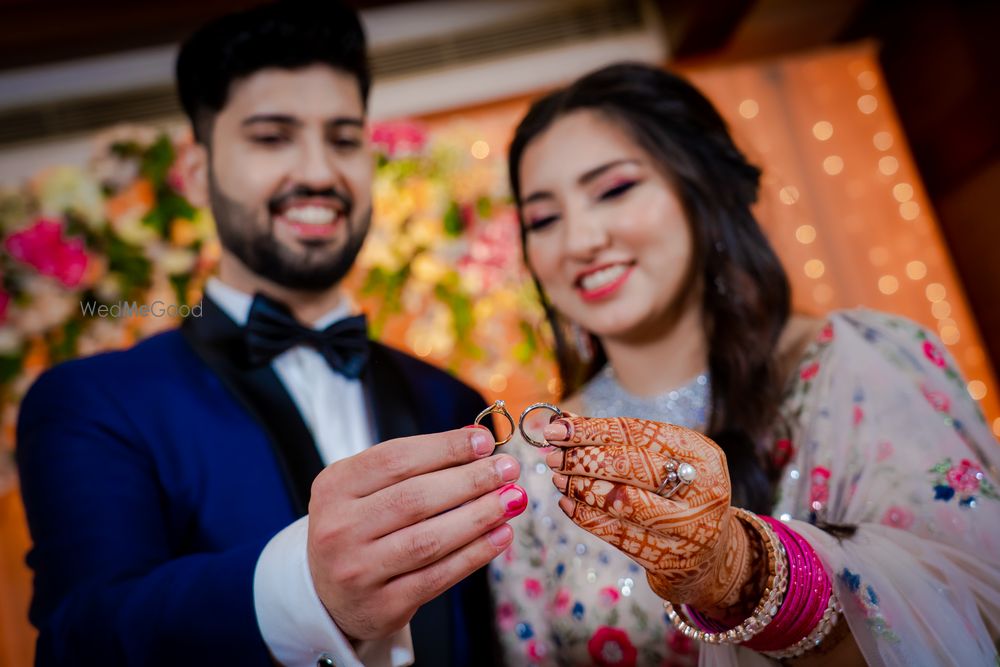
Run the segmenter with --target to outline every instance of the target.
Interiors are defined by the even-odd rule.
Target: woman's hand
[[[547,463],[556,472],[552,481],[565,496],[559,506],[578,525],[627,554],[647,570],[647,577],[655,593],[671,602],[692,604],[704,612],[722,616],[739,613],[740,607],[757,604],[761,588],[760,566],[764,556],[757,536],[750,534],[730,510],[730,484],[724,452],[712,440],[692,430],[668,424],[633,418],[589,418],[566,415],[545,427],[546,441],[560,448],[547,456]],[[669,492],[677,483],[668,482],[660,495],[656,493],[672,470],[684,463],[692,464],[696,475],[690,484],[680,483],[673,495]]]

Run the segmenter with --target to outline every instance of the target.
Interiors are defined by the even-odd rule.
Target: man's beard
[[[306,240],[302,243],[306,253],[296,252],[279,242],[274,235],[274,201],[269,207],[267,228],[259,229],[252,212],[224,194],[214,179],[210,177],[210,199],[220,243],[254,273],[274,283],[290,289],[309,291],[323,291],[339,283],[350,270],[363,244],[371,223],[371,209],[356,219],[352,216],[353,208],[348,198],[337,193],[324,193],[323,196],[339,198],[344,205],[343,224],[347,224],[347,241],[331,257],[327,242]],[[316,197],[316,193],[304,193],[300,195]]]

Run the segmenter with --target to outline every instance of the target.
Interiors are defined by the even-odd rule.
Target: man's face
[[[373,161],[364,120],[364,109],[355,77],[322,64],[300,69],[264,69],[233,83],[226,106],[216,116],[212,127],[209,161],[209,194],[222,246],[254,273],[283,287],[319,292],[336,284],[349,270],[363,242],[370,223]]]

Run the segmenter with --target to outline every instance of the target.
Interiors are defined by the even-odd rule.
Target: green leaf
[[[4,385],[13,380],[21,373],[23,366],[23,348],[20,353],[15,355],[4,355],[0,356],[0,385]]]
[[[153,185],[154,190],[159,190],[165,183],[167,174],[175,159],[175,153],[169,137],[165,134],[161,134],[151,146],[146,149],[142,156],[141,172]]]
[[[457,202],[451,201],[443,217],[443,224],[445,233],[453,237],[459,236],[464,232],[464,227],[459,206]]]
[[[491,218],[493,214],[493,202],[488,196],[480,196],[476,203],[476,212],[478,217],[485,220]]]

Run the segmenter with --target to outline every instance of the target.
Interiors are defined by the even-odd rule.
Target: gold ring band
[[[474,424],[479,425],[482,419],[491,414],[497,414],[503,416],[509,422],[510,428],[509,434],[502,440],[495,443],[497,447],[504,445],[512,439],[515,429],[514,419],[507,410],[503,400],[496,400],[492,405],[481,411],[474,421]]]

